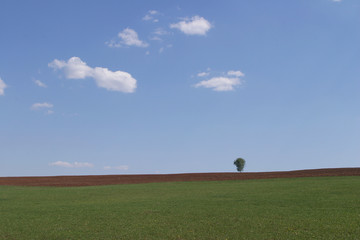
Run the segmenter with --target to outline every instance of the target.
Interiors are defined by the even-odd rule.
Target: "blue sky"
[[[221,172],[236,171],[232,163],[239,156],[246,160],[245,171],[268,171],[344,167],[359,167],[360,159],[360,26],[360,4],[359,0],[238,1],[14,1],[6,0],[1,2],[0,13],[0,176],[20,176],[86,174],[122,174],[204,172]]]

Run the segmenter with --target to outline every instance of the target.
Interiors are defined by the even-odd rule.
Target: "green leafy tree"
[[[239,172],[243,171],[245,164],[245,160],[242,158],[238,158],[234,161],[234,165],[236,166],[238,172]]]

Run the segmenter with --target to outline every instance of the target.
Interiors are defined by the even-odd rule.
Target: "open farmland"
[[[61,186],[65,187],[72,186],[92,186],[101,185],[124,184],[144,183],[165,182],[192,181],[212,181],[235,180],[263,179],[280,178],[316,177],[325,176],[360,176],[360,168],[333,168],[331,169],[320,169],[274,172],[257,172],[235,173],[231,172],[223,173],[195,173],[173,174],[161,174],[139,175],[101,175],[79,176],[63,176],[41,177],[0,177],[0,185],[34,186]]]
[[[360,233],[360,176],[341,176],[333,177],[284,178],[249,180],[179,182],[173,182],[80,187],[42,187],[0,186],[0,239],[359,239]]]

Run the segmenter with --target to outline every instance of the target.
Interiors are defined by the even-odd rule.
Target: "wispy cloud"
[[[60,69],[64,71],[66,78],[71,79],[83,79],[89,77],[94,79],[98,87],[104,88],[111,91],[117,91],[121,92],[130,93],[134,92],[137,86],[137,81],[129,73],[121,71],[117,71],[113,72],[106,68],[100,67],[91,68],[84,62],[78,57],[72,57],[66,62],[62,60],[58,60],[56,59],[52,62],[47,65],[54,69]]]
[[[153,32],[153,34],[157,35],[161,35],[160,36],[162,35],[166,35],[170,33],[168,32],[162,28],[156,28]]]
[[[157,22],[160,21],[156,18],[154,17],[159,14],[159,12],[155,10],[149,10],[147,14],[142,18],[145,21],[150,21]]]
[[[0,78],[0,95],[4,95],[4,93],[5,91],[4,92],[5,88],[7,88],[7,86],[4,81]]]
[[[130,46],[143,47],[147,47],[150,45],[149,44],[139,39],[137,32],[135,30],[128,28],[127,28],[122,31],[118,33],[118,38],[120,38],[116,40],[112,40],[105,43],[107,45],[110,47],[115,47]]]
[[[238,71],[231,70],[230,72],[229,70],[227,74],[230,76],[242,77],[245,76],[242,72],[238,70]]]
[[[120,165],[118,166],[106,166],[105,165],[104,170],[118,170],[125,171],[129,169],[129,166],[127,165]]]
[[[49,164],[50,166],[54,166],[70,168],[90,168],[94,166],[92,163],[84,162],[73,162],[73,163],[62,161],[57,161]]]
[[[53,109],[54,105],[50,103],[46,102],[42,103],[34,103],[30,108],[31,110],[36,111],[42,111],[45,113],[43,114],[49,115],[54,113]]]
[[[46,109],[53,108],[53,104],[46,102],[42,103],[34,103],[31,107],[32,110],[37,110]]]
[[[45,88],[48,86],[39,80],[34,80],[34,82],[37,86]]]
[[[164,50],[170,48],[172,48],[172,44],[169,44],[165,46],[160,48],[159,51],[159,53],[163,53]]]
[[[199,77],[204,77],[209,75],[209,72],[201,72],[196,75]]]
[[[170,28],[174,28],[178,29],[184,33],[188,35],[206,35],[207,32],[213,27],[209,21],[202,17],[199,16],[195,16],[191,18],[187,18],[184,20],[177,23],[171,24],[170,23]]]
[[[162,36],[167,35],[170,33],[168,32],[162,28],[156,28],[152,33],[150,37],[150,40],[160,41],[164,40],[162,38]]]

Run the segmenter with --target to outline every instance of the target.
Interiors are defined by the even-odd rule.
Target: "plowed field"
[[[0,185],[32,186],[56,186],[60,187],[77,186],[91,186],[102,185],[125,184],[145,183],[162,182],[191,181],[211,181],[234,180],[260,179],[279,178],[317,177],[326,176],[360,176],[360,168],[334,168],[332,169],[324,169],[304,170],[292,171],[270,172],[257,172],[235,173],[196,173],[174,174],[160,174],[138,175],[101,175],[79,176],[60,176],[38,177],[0,177]]]

